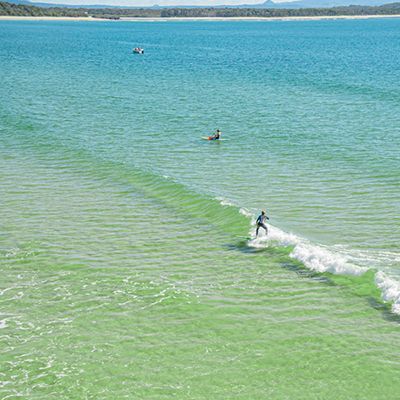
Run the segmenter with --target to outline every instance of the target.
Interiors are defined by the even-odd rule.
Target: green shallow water
[[[157,399],[170,398],[193,399],[397,399],[400,370],[399,321],[396,311],[396,294],[385,303],[375,281],[377,271],[396,281],[399,274],[398,254],[398,82],[392,73],[398,59],[398,21],[387,20],[265,24],[253,23],[36,23],[4,22],[0,24],[0,86],[0,268],[0,398],[39,399]],[[247,241],[253,230],[251,217],[260,207],[268,207],[271,216],[270,241]],[[215,125],[222,128],[227,141],[217,144],[198,140]],[[139,38],[147,53],[141,59],[129,53]],[[372,268],[361,276],[351,275],[359,266]]]
[[[5,191],[15,200],[3,202],[2,224],[4,228],[2,260],[2,317],[6,324],[2,331],[2,393],[5,398],[227,398],[333,398],[396,398],[399,367],[398,324],[385,309],[373,303],[371,275],[348,283],[309,273],[289,257],[286,248],[251,249],[240,239],[183,208],[178,210],[161,197],[144,196],[132,183],[111,181],[102,168],[63,166],[44,156],[34,159],[8,158],[1,167],[9,178],[19,178],[19,187],[10,182]],[[356,293],[363,280],[367,288],[366,293]],[[149,224],[149,218],[157,218],[157,224]],[[88,195],[82,196],[83,187]]]

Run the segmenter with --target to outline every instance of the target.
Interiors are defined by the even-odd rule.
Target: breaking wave
[[[222,206],[230,206],[239,208],[239,213],[247,217],[251,220],[250,237],[248,241],[248,246],[256,248],[263,248],[281,246],[292,247],[290,257],[299,261],[306,267],[311,270],[320,273],[330,273],[340,275],[348,275],[359,276],[385,262],[394,260],[398,261],[399,255],[395,253],[383,252],[374,253],[366,251],[349,250],[343,246],[327,246],[313,243],[306,239],[298,236],[292,233],[286,232],[272,225],[268,224],[268,235],[261,231],[258,237],[255,236],[255,224],[254,213],[245,208],[241,208],[226,199],[221,198],[217,198]],[[394,278],[389,276],[379,269],[375,274],[375,284],[381,291],[383,301],[392,303],[392,312],[400,315],[400,282]]]

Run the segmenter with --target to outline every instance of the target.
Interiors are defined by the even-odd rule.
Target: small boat
[[[133,50],[133,53],[138,54],[144,54],[144,49],[139,47],[135,47]]]

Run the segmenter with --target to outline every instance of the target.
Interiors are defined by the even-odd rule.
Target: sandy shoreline
[[[365,19],[388,18],[399,18],[400,14],[394,15],[366,15],[352,16],[348,15],[328,16],[301,16],[279,17],[185,17],[155,18],[150,17],[142,18],[121,18],[118,20],[112,20],[100,18],[86,17],[47,17],[43,16],[39,17],[11,16],[0,16],[0,20],[25,21],[97,21],[111,21],[116,22],[120,21],[143,22],[157,22],[180,21],[298,21],[321,20],[350,19]]]
[[[43,16],[39,17],[23,16],[0,16],[0,21],[2,20],[23,21],[105,21],[105,19],[88,17],[49,17]]]

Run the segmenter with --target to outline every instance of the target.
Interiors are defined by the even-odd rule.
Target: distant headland
[[[51,18],[64,18],[69,19],[74,18],[86,20],[109,19],[109,20],[130,19],[213,19],[217,20],[222,19],[296,19],[349,18],[393,17],[400,16],[400,2],[374,6],[358,5],[312,8],[273,8],[251,7],[172,7],[128,8],[123,7],[101,8],[96,6],[92,8],[86,7],[67,7],[53,6],[49,7],[37,6],[32,3],[17,4],[8,2],[0,2],[0,17],[8,19],[12,17]],[[273,3],[270,1],[262,4]]]

